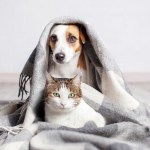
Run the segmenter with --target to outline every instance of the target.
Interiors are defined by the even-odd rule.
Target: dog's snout
[[[65,58],[65,54],[63,53],[57,53],[55,56],[55,57],[58,62],[62,62]]]

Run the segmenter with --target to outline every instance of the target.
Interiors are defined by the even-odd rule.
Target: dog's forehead
[[[55,25],[52,29],[50,34],[56,34],[60,32],[65,32],[68,27],[68,25]]]
[[[62,33],[66,33],[64,34],[68,33],[69,35],[69,33],[72,34],[79,35],[79,30],[78,26],[74,25],[55,25],[52,29],[50,34],[59,34],[61,32]]]

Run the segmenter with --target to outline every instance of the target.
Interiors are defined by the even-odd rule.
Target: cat
[[[101,114],[96,112],[96,111],[87,104],[86,104],[82,98],[81,83],[81,76],[77,75],[73,78],[55,78],[48,74],[47,73],[47,78],[44,95],[45,99],[45,121],[52,123],[74,128],[78,128],[83,127],[86,123],[90,122],[94,122],[98,127],[103,127],[105,124],[105,120]]]

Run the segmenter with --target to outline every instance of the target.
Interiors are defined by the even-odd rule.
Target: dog
[[[87,70],[84,53],[82,47],[83,49],[83,45],[86,41],[85,35],[84,35],[79,26],[75,25],[56,25],[51,29],[49,38],[48,43],[52,51],[52,57],[53,63],[51,67],[50,68],[49,72],[53,77],[60,78],[71,78],[75,76],[77,74],[81,73],[82,75],[83,82],[86,83],[87,79],[86,78],[86,70]]]

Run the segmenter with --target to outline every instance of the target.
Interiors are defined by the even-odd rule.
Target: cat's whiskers
[[[73,102],[74,106],[80,105],[78,104],[81,102],[77,101],[79,102],[75,101]]]

